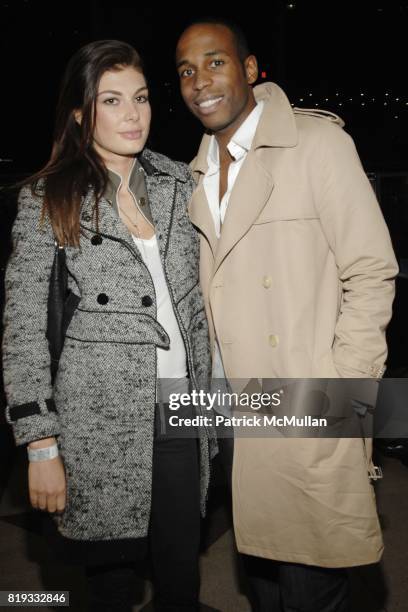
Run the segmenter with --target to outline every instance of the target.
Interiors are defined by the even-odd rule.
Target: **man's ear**
[[[80,125],[81,125],[82,119],[82,111],[79,109],[77,109],[73,111],[74,118],[76,122]]]
[[[256,57],[254,55],[250,55],[245,59],[244,63],[248,84],[252,84],[255,83],[258,77],[258,65]]]

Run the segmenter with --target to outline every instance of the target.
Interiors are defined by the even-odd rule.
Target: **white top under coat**
[[[138,248],[152,278],[155,290],[157,309],[157,320],[167,333],[170,339],[170,348],[167,350],[160,348],[157,349],[157,375],[161,380],[174,379],[187,379],[187,357],[184,343],[174,311],[163,269],[156,234],[149,239],[141,239],[132,235],[133,240]]]

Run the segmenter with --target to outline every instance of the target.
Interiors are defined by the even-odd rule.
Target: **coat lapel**
[[[164,172],[151,168],[149,172],[145,174],[146,187],[149,201],[150,210],[158,239],[159,246],[163,261],[166,252],[172,218],[173,206],[176,195],[177,176],[172,176]],[[110,203],[106,198],[101,198],[99,205],[99,232],[127,243],[135,253],[139,253],[130,233]],[[81,227],[95,234],[96,230],[93,214],[94,198],[91,191],[85,198],[82,208],[81,217]]]
[[[205,237],[210,245],[213,256],[215,256],[218,240],[215,233],[214,222],[209,207],[202,180],[194,192],[190,201],[188,209],[190,220],[199,230]]]
[[[214,274],[225,258],[235,245],[246,233],[259,215],[271,195],[274,183],[271,175],[258,160],[254,151],[250,151],[241,168],[233,188],[222,228],[221,235],[215,257]]]
[[[112,237],[115,239],[126,242],[133,252],[138,253],[137,248],[128,229],[118,216],[113,208],[112,204],[106,198],[101,198],[99,202],[99,225],[98,229],[100,234]],[[97,232],[93,214],[94,206],[94,198],[93,193],[89,193],[86,197],[83,204],[81,215],[81,227],[93,234]]]
[[[214,222],[210,211],[208,202],[203,184],[203,179],[208,169],[207,157],[209,145],[211,140],[211,135],[205,134],[202,139],[196,158],[191,162],[190,166],[197,184],[197,187],[193,194],[189,204],[188,211],[191,222],[196,226],[209,243],[213,256],[215,256],[218,240],[215,233]]]
[[[172,216],[174,208],[173,206],[176,195],[176,178],[172,176],[155,174],[153,175],[146,175],[146,184],[150,208],[155,228],[159,246],[163,261],[166,252],[172,220]]]
[[[197,156],[191,164],[198,186],[190,202],[189,213],[192,221],[206,237],[211,247],[214,257],[213,275],[215,273],[227,255],[250,228],[263,209],[271,195],[274,185],[272,173],[273,167],[274,153],[285,147],[295,147],[298,141],[296,124],[292,108],[283,91],[274,83],[265,83],[254,88],[255,99],[264,101],[264,107],[251,148],[239,172],[231,194],[219,241],[215,235],[214,226],[202,182],[208,169],[207,158],[210,141],[210,134],[204,134]]]

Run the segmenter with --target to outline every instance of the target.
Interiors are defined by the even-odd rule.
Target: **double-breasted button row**
[[[104,293],[100,293],[97,297],[97,302],[102,305],[106,305],[109,301],[109,297]]]
[[[95,246],[100,245],[102,242],[102,238],[98,233],[91,238],[91,244]]]
[[[270,334],[268,338],[269,344],[270,346],[274,348],[278,346],[279,342],[279,336],[274,334]]]
[[[101,305],[106,305],[109,301],[109,296],[104,293],[100,293],[97,297],[97,302]],[[142,306],[147,307],[148,307],[152,306],[153,302],[152,298],[147,295],[142,297],[141,302]]]
[[[268,337],[268,341],[269,345],[273,348],[277,347],[279,343],[279,336],[275,334],[270,334]],[[265,289],[269,289],[272,285],[272,277],[268,275],[264,275],[262,279],[262,285]]]
[[[146,295],[147,296],[143,296],[141,302],[144,307],[148,307],[152,306],[153,302],[152,298],[150,296]]]
[[[268,289],[270,288],[272,284],[272,280],[271,276],[265,275],[264,277],[263,275],[262,283],[264,288]]]

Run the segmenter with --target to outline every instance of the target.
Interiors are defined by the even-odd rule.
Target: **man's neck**
[[[226,144],[224,148],[219,146],[219,162],[221,166],[228,164],[232,161],[234,161],[234,157],[231,154],[227,146]]]
[[[228,163],[233,159],[228,150],[228,145],[232,138],[255,108],[257,103],[253,95],[252,95],[249,102],[247,106],[246,112],[243,117],[240,118],[240,121],[234,123],[223,130],[217,131],[214,135],[216,139],[219,149],[219,153],[220,163],[224,162],[225,164],[228,160]]]

